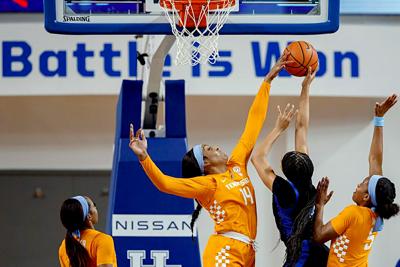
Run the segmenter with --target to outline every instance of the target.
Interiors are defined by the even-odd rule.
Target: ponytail
[[[190,225],[192,233],[192,240],[194,240],[194,235],[193,237],[194,229],[195,221],[196,221],[199,215],[202,208],[202,207],[196,200],[197,205],[195,210],[193,211],[191,220]]]
[[[190,178],[200,176],[202,175],[202,172],[198,163],[194,155],[193,149],[190,149],[184,156],[182,160],[182,176],[185,178]],[[192,214],[192,217],[190,225],[192,233],[192,240],[193,238],[193,232],[194,234],[193,228],[202,208],[202,207],[198,202],[196,199],[197,205],[195,209]]]
[[[65,239],[65,245],[67,254],[70,262],[70,266],[73,267],[89,267],[91,262],[91,259],[88,252],[77,239],[73,236],[72,232],[68,231],[67,232]]]
[[[395,185],[387,178],[384,177],[380,179],[379,180],[376,186],[376,200],[377,204],[375,212],[381,217],[385,219],[388,219],[392,217],[397,215],[399,212],[399,205],[395,203],[393,203],[396,196],[395,187]]]
[[[78,200],[74,199],[66,199],[62,205],[60,212],[60,218],[62,223],[67,230],[65,238],[65,242],[66,252],[70,262],[70,267],[87,267],[91,266],[92,260],[88,252],[85,248],[74,235],[73,232],[84,229],[85,227],[85,220],[83,220],[83,211],[82,206]]]
[[[399,208],[398,204],[394,203],[388,203],[386,204],[378,205],[378,208],[377,206],[376,211],[382,218],[387,219],[392,218],[390,217],[396,216],[399,212]]]
[[[291,266],[289,267],[295,266],[298,260],[301,255],[303,244],[302,245],[303,240],[309,239],[307,235],[311,235],[308,229],[312,229],[314,222],[314,218],[315,196],[308,201],[304,207],[299,213],[294,221],[292,234],[288,240],[286,246],[286,255],[285,266]]]

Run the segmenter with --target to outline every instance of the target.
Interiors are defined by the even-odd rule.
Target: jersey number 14
[[[250,201],[250,204],[254,204],[254,200],[249,187],[247,186],[246,186],[242,188],[241,187],[240,191],[242,194],[245,204],[245,206],[246,204],[247,206]]]

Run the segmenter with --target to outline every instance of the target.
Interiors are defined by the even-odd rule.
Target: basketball
[[[296,41],[293,42],[285,48],[285,52],[289,54],[287,61],[294,61],[285,65],[285,70],[292,75],[300,77],[307,75],[308,68],[311,66],[313,72],[318,66],[318,56],[317,52],[312,45],[304,41]]]

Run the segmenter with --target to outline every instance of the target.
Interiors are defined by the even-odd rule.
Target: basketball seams
[[[314,55],[314,48],[313,50],[312,46],[310,46],[307,42],[306,44],[308,48],[305,49],[311,48],[312,50],[312,52],[310,58],[307,63],[306,66],[310,67],[309,66],[311,65],[309,65]]]
[[[304,75],[306,72],[306,68],[304,68],[299,71],[293,74],[295,76],[304,76]],[[301,74],[303,75],[300,75]]]
[[[297,59],[293,56],[291,52],[289,52],[292,59],[294,59],[298,64],[304,68],[306,66],[302,66],[304,65],[299,61],[297,60],[299,59]]]
[[[304,56],[303,48],[300,42],[297,41],[296,43],[297,43],[300,48],[300,49],[302,56],[302,61],[304,64],[305,58],[305,54]]]
[[[316,55],[316,61],[314,63],[310,63],[310,66],[312,66],[318,63],[319,59],[318,61],[318,53],[314,48],[313,51],[315,51]]]
[[[304,66],[300,65],[298,66],[287,66],[285,67],[297,69],[298,68],[304,68]]]
[[[290,58],[288,59],[294,62],[285,66],[286,70],[291,74],[295,76],[304,76],[308,71],[309,67],[312,67],[312,69],[315,69],[315,65],[318,64],[318,52],[314,49],[312,45],[304,41],[295,41],[285,48],[284,52],[289,52]],[[303,61],[301,63],[300,57],[300,53]],[[311,52],[309,51],[311,48]],[[300,47],[300,51],[299,50]]]
[[[300,66],[295,66],[297,67],[291,66],[289,67],[296,68],[301,67],[301,64],[298,60],[297,62],[297,59],[295,59],[289,49],[286,47],[285,50],[285,52],[289,53],[290,57],[289,56],[289,60],[292,58],[295,62],[299,64]]]
[[[317,64],[318,64],[318,59],[315,63],[308,65],[312,67],[313,66]]]
[[[293,59],[301,66],[299,66],[296,68],[301,67],[306,68],[306,66],[304,66],[302,62],[300,62],[297,58],[292,55],[291,51],[286,48],[289,52],[292,59]],[[300,46],[301,53],[302,53],[303,61],[304,63],[304,59],[303,50],[301,49],[301,45],[299,44]],[[299,43],[297,40],[296,44],[297,43]]]

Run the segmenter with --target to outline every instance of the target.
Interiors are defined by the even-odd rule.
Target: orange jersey
[[[353,205],[347,207],[336,217],[330,222],[333,228],[339,236],[335,239],[331,241],[330,251],[328,261],[328,266],[341,266],[364,267],[368,266],[368,256],[371,250],[372,244],[378,232],[372,232],[373,228],[375,224],[376,214],[369,208]]]
[[[202,266],[205,267],[223,267],[221,266],[230,267],[255,267],[255,253],[254,249],[250,246],[240,241],[234,239],[219,235],[212,235],[209,239],[206,247],[204,252]]]
[[[116,252],[115,254],[114,243],[112,237],[108,235],[93,229],[88,229],[81,231],[81,237],[80,242],[87,250],[92,261],[91,267],[94,267],[103,264],[113,264],[113,267],[117,267]],[[59,249],[59,259],[61,267],[70,267],[69,259],[66,251],[65,244],[65,240],[63,240],[61,245]]]
[[[197,199],[202,206],[208,211],[215,223],[215,232],[219,233],[230,231],[234,231],[255,239],[257,227],[256,204],[254,189],[247,172],[247,163],[262,127],[266,116],[268,105],[270,85],[264,81],[250,109],[244,132],[229,159],[227,165],[227,172],[219,174],[213,174],[191,178],[177,178],[165,175],[159,169],[153,162],[149,156],[141,162],[144,170],[156,187],[163,192],[183,197]]]

